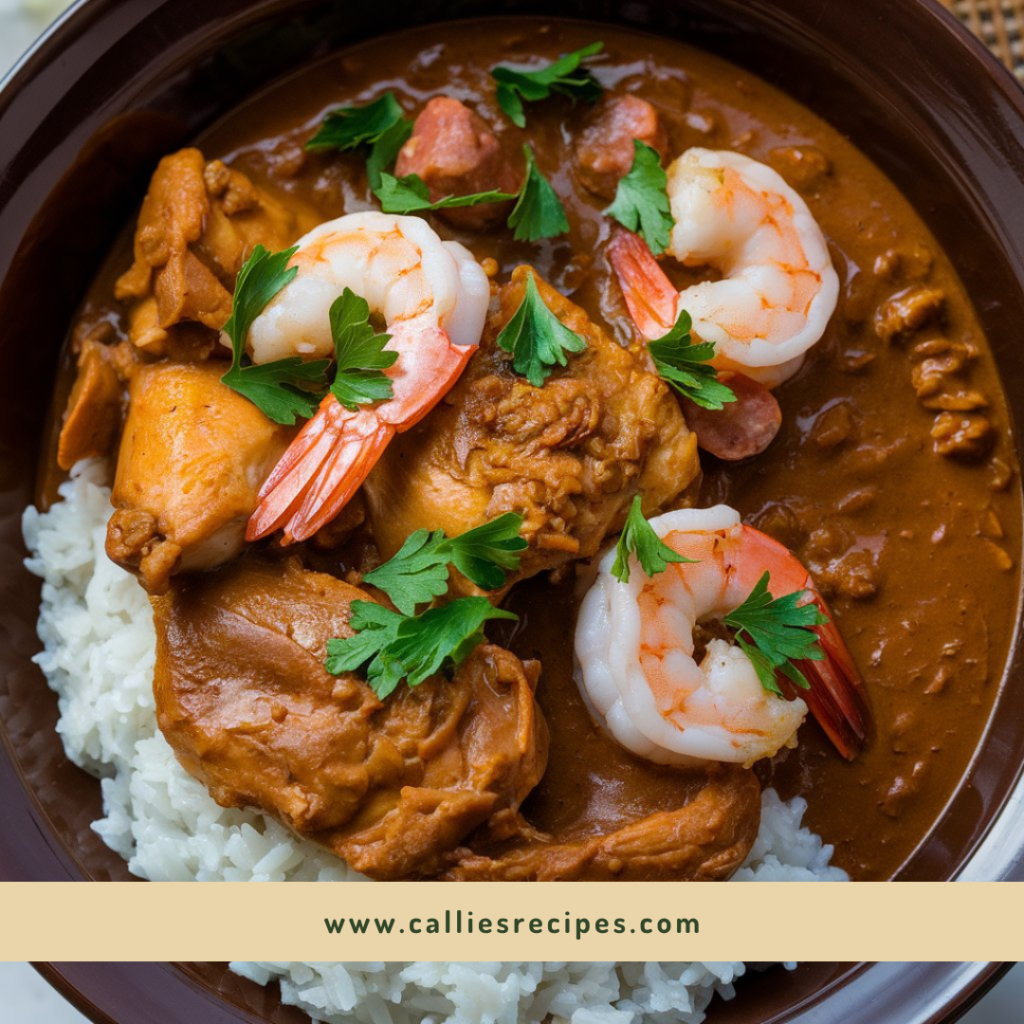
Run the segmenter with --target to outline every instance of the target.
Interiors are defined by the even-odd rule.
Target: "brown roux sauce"
[[[905,198],[856,148],[802,106],[749,73],[678,43],[600,26],[520,19],[449,25],[371,41],[294,75],[232,113],[197,142],[208,158],[222,157],[257,181],[311,205],[325,218],[376,206],[367,189],[361,154],[306,154],[301,147],[325,112],[335,107],[366,102],[392,88],[410,115],[439,93],[465,100],[516,148],[530,140],[540,166],[566,204],[571,234],[532,245],[514,243],[507,231],[463,235],[440,223],[438,231],[499,262],[501,280],[520,262],[528,262],[625,342],[632,334],[617,287],[601,254],[612,227],[599,201],[575,186],[570,163],[572,139],[587,111],[562,99],[527,106],[527,131],[516,130],[497,108],[488,71],[496,63],[555,57],[599,38],[606,43],[598,74],[606,87],[650,99],[667,125],[673,155],[693,145],[736,149],[775,166],[804,195],[827,236],[843,288],[833,323],[798,375],[776,391],[785,417],[782,432],[765,455],[731,466],[705,456],[700,504],[727,503],[793,549],[818,578],[866,680],[877,730],[867,751],[853,764],[843,762],[812,723],[801,729],[799,748],[756,770],[786,797],[801,793],[810,802],[805,822],[836,847],[835,861],[858,879],[891,878],[927,834],[962,778],[990,714],[1014,622],[1021,508],[1003,397],[981,328],[949,262]],[[508,601],[524,620],[510,635],[513,650],[544,661],[539,697],[552,729],[551,757],[545,778],[524,808],[534,825],[564,837],[680,804],[701,777],[640,761],[606,737],[590,718],[573,679],[571,639],[576,618],[571,585],[536,579],[518,587]],[[911,379],[926,342],[950,340],[976,348],[965,383],[988,400],[981,416],[991,431],[991,449],[970,459],[938,455],[930,433],[938,411],[921,406]],[[943,316],[905,341],[884,340],[874,329],[875,313],[892,294],[916,285],[944,292]],[[90,319],[111,316],[110,282],[130,260],[123,244],[94,286],[84,314]]]

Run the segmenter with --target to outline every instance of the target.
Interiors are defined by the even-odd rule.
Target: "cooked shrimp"
[[[382,315],[391,338],[386,347],[399,353],[396,363],[386,373],[392,380],[393,398],[350,412],[329,394],[289,447],[260,491],[260,503],[249,522],[245,538],[251,541],[283,528],[283,543],[304,540],[334,518],[355,493],[393,436],[417,424],[451,388],[479,343],[489,300],[489,284],[482,268],[462,245],[443,240],[420,218],[369,212],[348,215],[321,225],[301,239],[292,262],[299,272],[254,321],[248,341],[254,362],[261,363],[292,355],[314,358],[333,352],[328,309],[346,287],[366,300],[372,313]]]
[[[675,222],[666,254],[688,266],[712,266],[722,277],[676,291],[643,240],[625,231],[615,236],[608,254],[620,282],[631,315],[641,333],[649,340],[665,335],[683,309],[692,317],[695,336],[716,344],[715,366],[742,373],[771,389],[798,371],[807,350],[820,340],[835,309],[839,285],[822,232],[802,198],[773,169],[736,152],[688,149],[669,167],[667,189]]]
[[[725,505],[712,508],[673,511],[648,521],[670,548],[695,562],[670,564],[664,572],[648,578],[634,559],[628,583],[621,583],[610,571],[617,552],[608,551],[582,604],[575,639],[583,690],[613,736],[631,751],[659,763],[730,762],[748,765],[796,743],[796,732],[810,709],[842,754],[851,759],[866,739],[867,719],[858,671],[833,622],[815,628],[825,660],[798,662],[811,687],[789,700],[764,689],[745,651],[723,639],[711,639],[699,664],[695,659],[694,627],[700,622],[723,617],[742,604],[766,570],[770,573],[769,590],[774,597],[802,591],[827,614],[826,606],[803,566],[784,546],[741,522],[738,513]]]

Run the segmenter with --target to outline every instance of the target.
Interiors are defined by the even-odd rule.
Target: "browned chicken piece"
[[[86,340],[82,345],[78,358],[77,375],[69,395],[58,442],[57,461],[61,469],[68,470],[80,459],[108,455],[113,447],[120,425],[125,397],[125,389],[114,358],[114,347],[92,340]]]
[[[366,593],[333,577],[301,568],[296,561],[270,562],[250,556],[222,573],[182,578],[154,604],[158,640],[155,689],[159,725],[186,771],[204,783],[221,806],[261,808],[373,878],[387,880],[438,872],[443,856],[489,819],[512,815],[545,771],[548,734],[533,695],[539,668],[494,645],[479,645],[448,679],[436,675],[413,689],[403,684],[383,702],[355,675],[330,676],[324,669],[327,640],[353,635],[348,625],[351,602],[373,600]]]
[[[496,136],[481,117],[461,102],[450,97],[441,96],[430,99],[415,121],[412,134],[399,153],[395,171],[396,176],[417,174],[429,188],[432,202],[447,196],[498,190],[512,194],[517,193],[522,184],[521,157],[509,159]],[[503,221],[511,210],[509,202],[443,210],[438,215],[453,225],[468,228],[481,228]]]
[[[739,768],[712,777],[690,802],[677,809],[655,813],[635,822],[560,841],[527,830],[524,836],[484,854],[462,848],[451,858],[452,866],[441,876],[443,880],[544,881],[605,881],[614,880],[713,881],[729,879],[742,864],[756,839],[760,817],[760,787],[752,772]]]
[[[161,362],[138,367],[129,386],[129,408],[124,427],[111,499],[116,510],[109,521],[106,549],[110,559],[138,574],[143,585],[153,594],[165,589],[172,571],[213,568],[236,556],[243,549],[245,524],[258,503],[258,490],[293,436],[295,429],[274,424],[255,405],[220,382],[223,364]]]
[[[291,202],[288,206],[218,160],[207,162],[199,149],[187,148],[162,159],[154,174],[140,213],[134,241],[134,264],[115,284],[115,297],[130,302],[129,329],[132,342],[152,355],[168,354],[175,358],[207,358],[216,348],[218,332],[231,313],[233,283],[239,268],[258,243],[273,251],[285,248],[315,222]]]
[[[645,516],[674,503],[700,472],[695,437],[686,427],[677,402],[639,349],[627,350],[588,319],[585,312],[538,278],[542,298],[559,319],[586,340],[588,347],[537,389],[513,373],[509,355],[496,346],[497,335],[522,302],[529,267],[519,267],[499,293],[497,309],[486,325],[480,348],[443,402],[418,426],[393,440],[363,486],[369,515],[383,558],[390,558],[414,529],[443,529],[452,537],[510,510],[524,516],[523,536],[529,541],[517,579],[596,554],[606,536],[620,530],[633,495],[641,494]]]
[[[647,101],[631,95],[607,98],[597,109],[589,125],[583,130],[575,144],[575,170],[580,182],[586,189],[603,198],[610,200],[614,198],[619,180],[626,175],[632,166],[635,150],[633,141],[638,140],[652,147],[664,158],[669,147],[665,130],[654,107]]]

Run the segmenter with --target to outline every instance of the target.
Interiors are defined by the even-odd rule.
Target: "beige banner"
[[[661,883],[483,883],[464,885],[418,883],[135,884],[8,883],[0,885],[0,953],[3,959],[103,960],[490,960],[521,959],[581,960],[671,958],[705,960],[1024,960],[1024,885],[1012,883],[701,884]]]

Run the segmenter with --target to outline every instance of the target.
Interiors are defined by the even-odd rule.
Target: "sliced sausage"
[[[767,388],[743,375],[719,373],[719,380],[730,387],[736,395],[736,401],[725,405],[722,410],[708,410],[683,397],[681,402],[688,426],[696,434],[699,447],[723,460],[736,461],[754,456],[764,451],[775,437],[781,425],[782,417],[778,402]]]
[[[451,195],[463,195],[494,190],[516,193],[521,185],[521,160],[509,160],[504,153],[498,139],[480,116],[459,101],[449,97],[440,96],[431,99],[415,121],[412,134],[399,153],[396,164],[396,176],[417,174],[429,188],[432,202]],[[510,204],[502,203],[444,210],[437,214],[458,227],[479,228],[498,223],[509,215]]]
[[[655,108],[647,101],[631,95],[610,98],[598,108],[593,119],[580,135],[575,145],[575,172],[583,187],[599,196],[610,200],[614,197],[619,180],[628,173],[634,158],[634,138],[656,149],[664,159],[668,146],[666,134]]]

